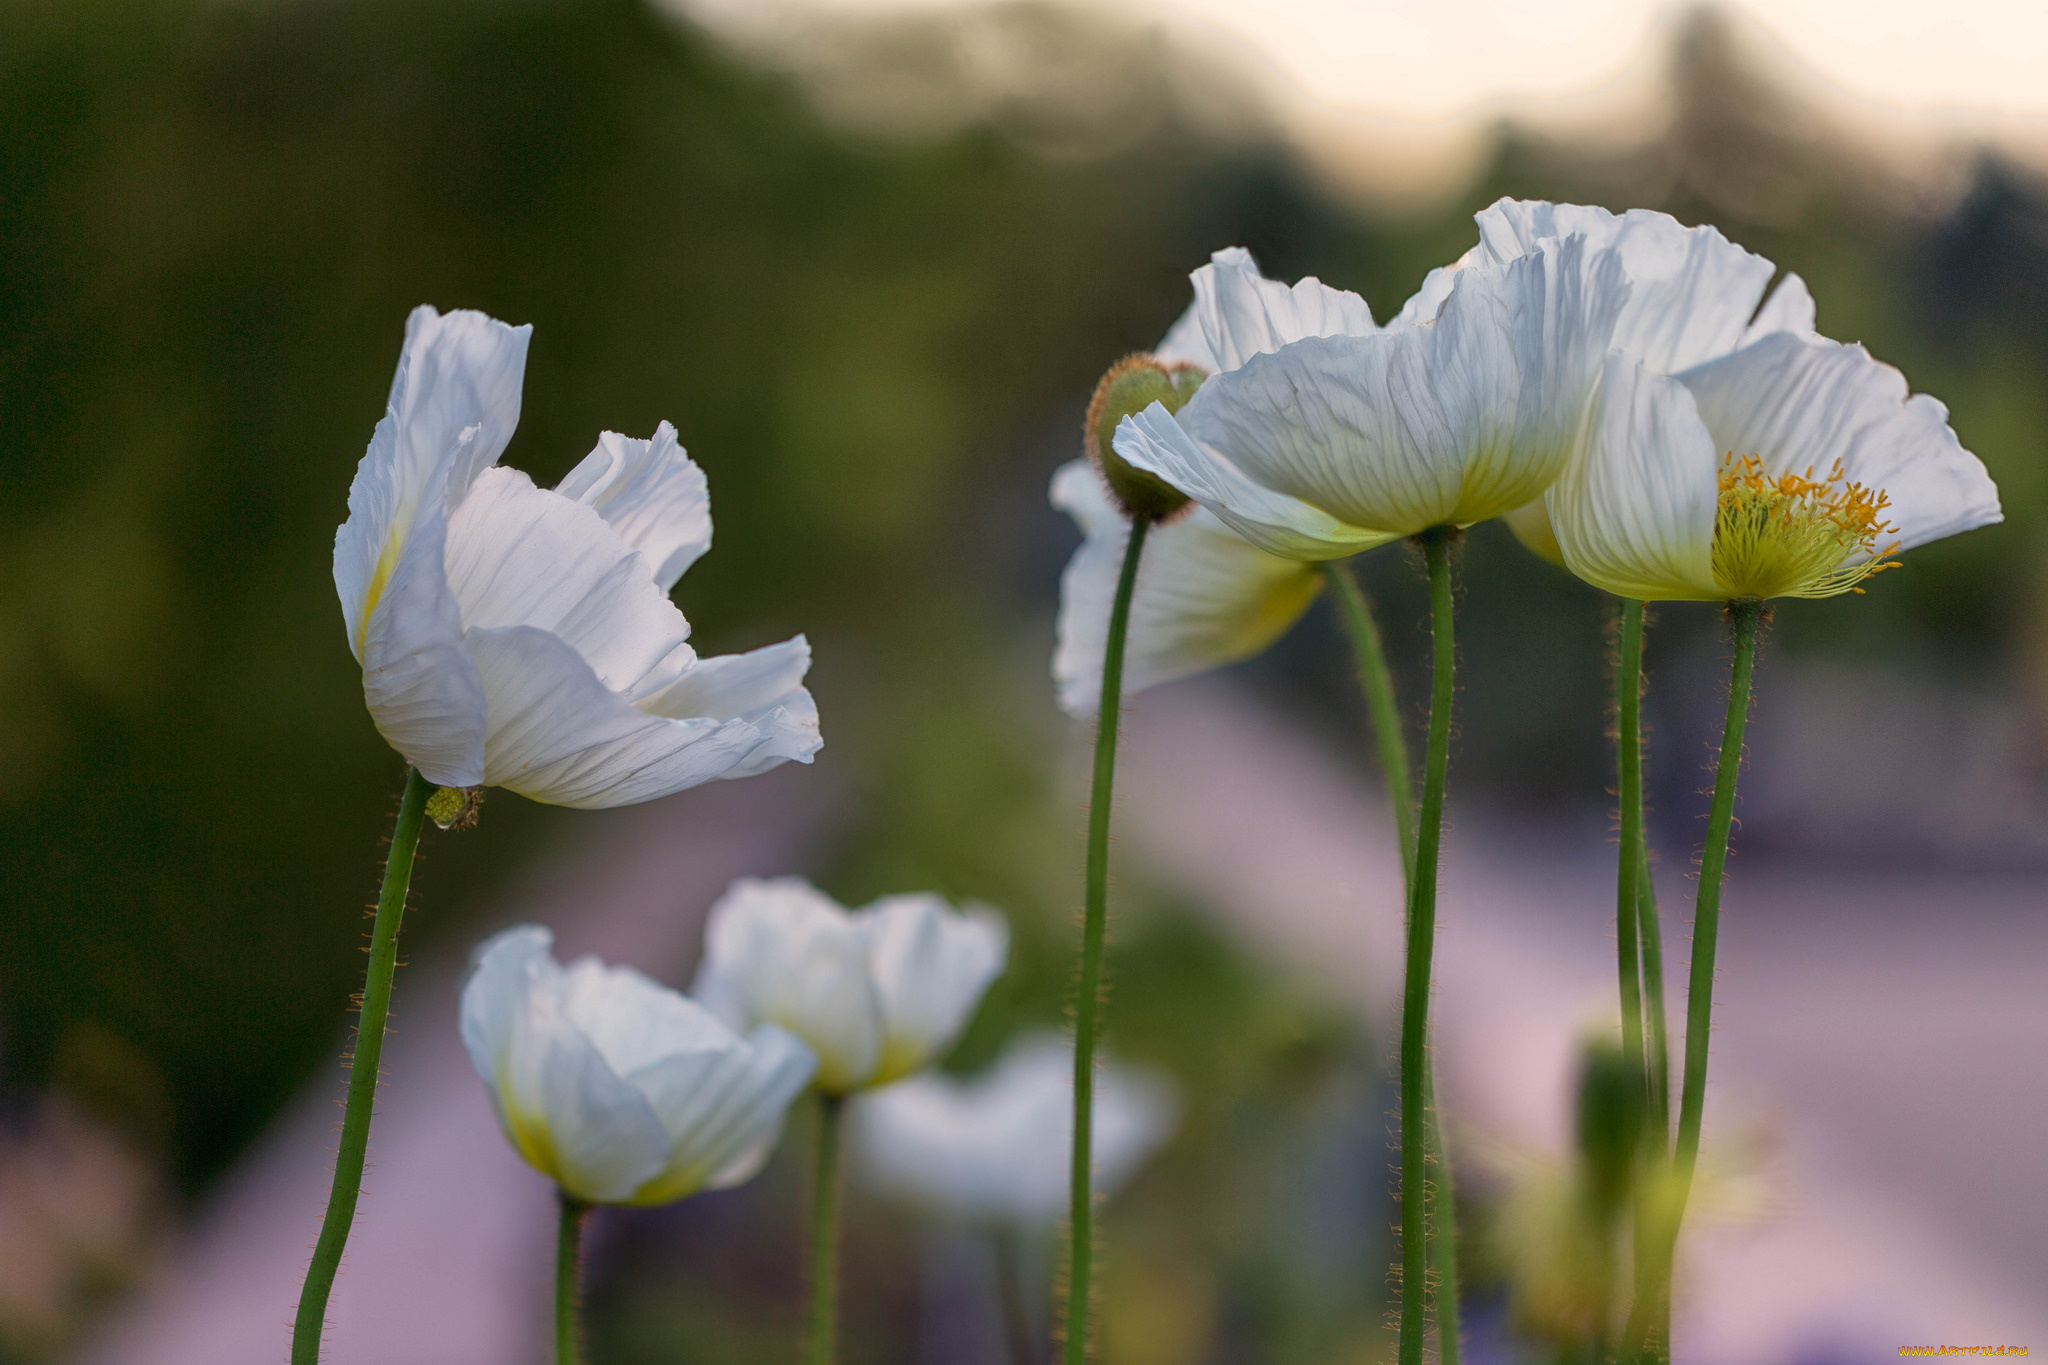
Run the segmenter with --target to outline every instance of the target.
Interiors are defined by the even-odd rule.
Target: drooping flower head
[[[1000,914],[984,906],[956,912],[937,894],[893,895],[851,913],[800,878],[750,879],[736,881],[711,912],[694,994],[735,1028],[774,1023],[805,1040],[818,1056],[817,1088],[835,1096],[887,1083],[935,1061],[954,1040],[1007,960],[1008,929]]]
[[[386,739],[430,780],[447,787],[502,786],[556,805],[607,807],[643,801],[717,778],[748,776],[789,760],[808,761],[820,744],[815,704],[801,685],[810,657],[803,636],[741,655],[699,659],[688,643],[689,625],[667,596],[677,579],[710,545],[707,482],[664,422],[649,441],[605,433],[594,450],[553,490],[538,489],[524,473],[495,465],[516,425],[530,327],[511,327],[475,312],[440,313],[424,306],[412,313],[388,404],[350,489],[350,516],[335,537],[334,576],[372,719]]]
[[[937,1074],[915,1077],[863,1097],[854,1113],[862,1169],[875,1186],[958,1221],[996,1224],[1034,1233],[1052,1227],[1066,1210],[1073,1139],[1073,1054],[1069,1042],[1050,1034],[1028,1034],[1015,1041],[987,1073],[963,1080]],[[1106,1195],[1120,1187],[1171,1135],[1178,1119],[1178,1098],[1170,1079],[1152,1070],[1110,1063],[1101,1067],[1095,1085],[1092,1139],[1096,1190]]]
[[[538,926],[520,926],[495,935],[480,948],[461,997],[461,1034],[509,1139],[526,1160],[575,1198],[594,1203],[650,1205],[744,1182],[761,1167],[779,1135],[787,1108],[811,1079],[816,1060],[801,1040],[770,1024],[737,1035],[703,1007],[627,968],[611,968],[588,956],[562,968],[551,956],[552,933]]]

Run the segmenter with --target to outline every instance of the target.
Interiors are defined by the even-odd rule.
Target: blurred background
[[[1476,237],[1469,215],[1502,194],[1663,209],[1721,230],[1811,282],[1825,334],[1863,341],[1937,397],[2002,487],[2005,524],[1916,552],[1862,597],[1780,607],[1762,672],[1719,1000],[1728,1227],[1696,1255],[1694,1361],[1864,1361],[1914,1341],[2018,1342],[2048,1322],[2048,1003],[2048,19],[2026,4],[1698,8],[1441,4],[1426,19],[1385,6],[1207,0],[1145,12],[1085,3],[661,5],[629,0],[18,0],[0,13],[0,1222],[0,1361],[275,1360],[316,1220],[366,922],[402,768],[368,723],[330,582],[330,544],[414,304],[477,308],[536,329],[512,463],[552,482],[608,428],[643,435],[668,418],[711,478],[717,541],[677,591],[700,650],[724,653],[807,631],[828,744],[815,767],[596,816],[492,796],[475,831],[427,840],[406,935],[390,1086],[337,1314],[336,1357],[424,1365],[538,1359],[542,1245],[435,1285],[434,1236],[488,1225],[514,1243],[544,1191],[500,1149],[446,1021],[467,945],[520,915],[684,984],[703,911],[731,875],[804,871],[847,902],[927,886],[1001,905],[1015,926],[1013,965],[950,1064],[975,1071],[1016,1031],[1061,1021],[1079,890],[1082,731],[1056,715],[1047,676],[1057,573],[1079,536],[1044,500],[1100,370],[1161,336],[1210,249],[1246,244],[1270,273],[1357,289],[1381,318]],[[1341,637],[1322,606],[1262,660],[1140,701],[1122,817],[1112,1048],[1180,1078],[1180,1130],[1113,1206],[1104,1332],[1115,1365],[1367,1362],[1385,1350],[1391,859]],[[1443,994],[1445,1101],[1464,1178],[1475,1360],[1558,1360],[1506,1214],[1569,1155],[1573,1042],[1611,992],[1607,603],[1485,525],[1467,537]],[[802,1177],[788,1150],[754,1187],[597,1222],[591,1336],[598,1363],[767,1360],[793,1351]],[[856,1194],[847,1361],[1000,1361],[981,1301],[912,1210]],[[1651,799],[1676,982],[1725,663],[1712,611],[1670,607],[1650,636]],[[1394,548],[1360,561],[1409,693],[1419,697],[1427,642],[1414,566]]]

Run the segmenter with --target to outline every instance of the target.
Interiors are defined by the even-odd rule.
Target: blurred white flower
[[[704,958],[692,993],[736,1029],[774,1023],[803,1039],[818,1056],[817,1088],[834,1095],[888,1083],[932,1062],[951,1044],[1006,963],[1008,925],[993,908],[972,906],[956,914],[943,898],[931,893],[888,896],[852,913],[799,877],[737,880],[710,913]]]
[[[1809,334],[1777,331],[1731,353],[1667,377],[1618,352],[1606,364],[1598,411],[1580,451],[1544,499],[1563,560],[1580,578],[1617,595],[1648,600],[1818,597],[1858,590],[1860,581],[1896,562],[1890,555],[2001,519],[1997,490],[1980,461],[1960,445],[1941,402],[1909,394],[1903,375],[1862,350]]]
[[[987,1073],[965,1080],[935,1074],[912,1078],[863,1098],[854,1112],[861,1167],[873,1186],[924,1205],[944,1217],[1035,1231],[1052,1226],[1067,1210],[1073,1136],[1073,1051],[1067,1040],[1045,1033],[1020,1036]],[[1170,1079],[1152,1070],[1104,1063],[1096,1078],[1093,1120],[1094,1189],[1105,1195],[1120,1187],[1170,1136],[1178,1121],[1178,1098]]]
[[[1249,540],[1274,554],[1309,562],[1340,558],[1435,526],[1471,524],[1515,509],[1543,492],[1575,447],[1589,397],[1630,291],[1619,252],[1575,236],[1543,238],[1510,261],[1472,261],[1437,276],[1386,329],[1372,329],[1362,310],[1345,313],[1342,332],[1293,338],[1277,325],[1260,334],[1254,317],[1278,318],[1284,313],[1273,290],[1245,289],[1228,335],[1258,338],[1251,346],[1231,344],[1242,364],[1215,375],[1175,416],[1156,405],[1124,421],[1114,437],[1118,455],[1188,494]],[[1226,348],[1206,326],[1203,337],[1219,356]],[[1331,326],[1333,309],[1322,308],[1315,320]]]
[[[1123,676],[1125,694],[1258,655],[1305,613],[1322,585],[1318,574],[1302,562],[1270,554],[1249,543],[1205,508],[1197,507],[1151,529],[1134,591]],[[1191,364],[1213,373],[1305,337],[1370,333],[1375,327],[1364,299],[1307,277],[1291,287],[1264,277],[1244,248],[1228,248],[1191,275],[1195,299],[1153,353],[1162,365]],[[1093,715],[1100,702],[1101,671],[1111,609],[1130,525],[1085,459],[1060,467],[1051,483],[1051,502],[1074,519],[1085,535],[1063,574],[1053,669],[1060,706],[1073,716]]]
[[[524,473],[494,465],[516,427],[530,327],[510,327],[480,314],[420,308],[411,315],[388,404],[350,489],[350,517],[335,536],[334,573],[352,649],[363,668],[365,699],[380,733],[430,781],[453,788],[495,784],[556,805],[607,807],[644,801],[715,778],[752,775],[787,760],[807,761],[820,745],[815,705],[801,684],[810,656],[803,636],[741,655],[699,660],[688,644],[689,625],[667,596],[676,579],[710,546],[711,525],[705,479],[664,422],[649,441],[608,433],[555,490],[538,489]]]
[[[461,1035],[511,1142],[526,1160],[575,1198],[596,1203],[651,1205],[742,1182],[758,1171],[779,1136],[786,1110],[809,1082],[816,1061],[804,1043],[770,1024],[739,1037],[702,1006],[628,968],[609,968],[590,956],[561,968],[551,956],[552,933],[543,927],[520,925],[482,944],[461,996]]]

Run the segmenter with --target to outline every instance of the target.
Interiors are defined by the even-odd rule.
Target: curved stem
[[[1092,1177],[1092,1114],[1094,1058],[1103,999],[1102,971],[1107,918],[1108,841],[1126,636],[1137,571],[1151,520],[1141,515],[1134,517],[1110,617],[1104,657],[1088,836],[1083,941],[1075,1008],[1074,1111],[1069,1220],[1069,1258],[1064,1319],[1063,1356],[1068,1365],[1084,1365],[1089,1350],[1094,1239]]]
[[[1362,692],[1372,724],[1375,745],[1403,865],[1404,883],[1413,895],[1415,796],[1408,752],[1383,643],[1369,603],[1347,561],[1329,561],[1320,566],[1337,599],[1353,648]],[[1430,1252],[1429,1268],[1435,1279],[1434,1305],[1441,1365],[1458,1365],[1461,1342],[1455,1214],[1451,1165],[1435,1098],[1432,1057],[1425,1057],[1425,1102],[1428,1117],[1424,1154],[1437,1173],[1426,1221]]]
[[[1645,1361],[1668,1362],[1671,1276],[1676,1244],[1697,1161],[1707,1068],[1720,901],[1752,686],[1757,640],[1767,607],[1757,599],[1731,601],[1727,609],[1733,632],[1733,656],[1728,703],[1705,844],[1702,850],[1688,985],[1687,1019],[1681,1101],[1668,1204],[1654,1248],[1656,1258],[1647,1294],[1639,1294],[1627,1328],[1625,1347],[1642,1346]]]
[[[291,1365],[318,1365],[329,1295],[352,1223],[362,1178],[396,962],[396,944],[430,784],[416,769],[410,770],[401,800],[374,919],[369,962],[332,1185],[323,1222],[303,1286],[294,1325]]]
[[[1424,1352],[1424,1322],[1427,1302],[1426,1139],[1428,1013],[1435,920],[1437,872],[1453,693],[1455,654],[1450,556],[1454,527],[1436,527],[1418,535],[1428,567],[1433,645],[1431,704],[1408,921],[1401,1047],[1401,1182],[1402,1257],[1400,1365],[1421,1365]]]
[[[1361,688],[1372,726],[1375,746],[1407,882],[1413,881],[1415,800],[1409,756],[1382,641],[1368,601],[1347,562],[1331,561],[1319,566],[1336,597],[1353,647]]]
[[[807,1365],[831,1365],[835,1358],[838,1320],[839,1224],[843,1162],[840,1155],[845,1098],[821,1093],[819,1109],[813,1195],[810,1289],[805,1354]]]
[[[557,1365],[581,1365],[583,1358],[581,1324],[581,1287],[582,1233],[591,1206],[563,1191],[558,1191],[560,1206],[557,1245],[557,1268],[554,1300]]]

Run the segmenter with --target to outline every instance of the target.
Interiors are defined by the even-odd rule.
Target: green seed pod
[[[1099,382],[1088,409],[1083,435],[1088,454],[1126,514],[1157,520],[1169,519],[1190,504],[1187,496],[1153,474],[1131,466],[1114,452],[1113,436],[1121,419],[1141,412],[1156,400],[1173,413],[1191,398],[1207,375],[1200,367],[1188,363],[1163,364],[1147,353],[1133,353],[1114,364]]]
[[[483,791],[482,787],[456,788],[442,786],[435,789],[426,802],[425,812],[441,829],[466,828],[475,825]]]

